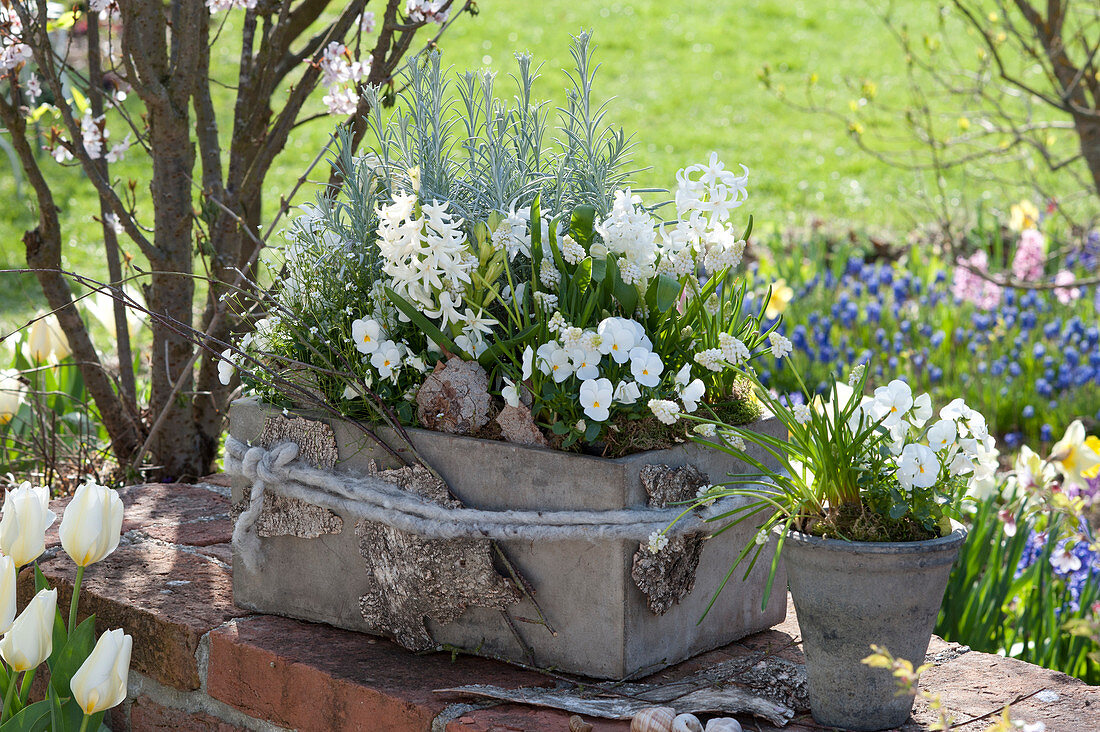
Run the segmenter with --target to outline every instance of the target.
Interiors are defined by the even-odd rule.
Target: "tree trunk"
[[[1079,116],[1075,121],[1075,125],[1080,142],[1081,151],[1091,174],[1096,194],[1100,198],[1100,117],[1087,118]]]

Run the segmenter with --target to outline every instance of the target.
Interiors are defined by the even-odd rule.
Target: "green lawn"
[[[485,66],[506,75],[514,70],[513,51],[529,51],[545,64],[536,94],[556,104],[563,100],[563,68],[569,65],[569,35],[585,27],[594,31],[600,68],[596,94],[612,98],[609,116],[635,135],[639,186],[670,186],[676,170],[716,151],[728,165],[743,163],[752,170],[750,207],[763,231],[814,219],[864,229],[906,229],[921,217],[913,175],[883,166],[856,149],[842,121],[795,112],[762,86],[756,73],[765,64],[782,73],[792,87],[815,71],[823,88],[836,90],[834,105],[847,109],[844,79],[874,78],[882,99],[902,99],[902,54],[864,2],[856,0],[754,0],[746,2],[623,0],[481,0],[481,15],[459,21],[443,39],[444,61],[459,69]],[[98,274],[103,270],[97,227],[90,212],[99,210],[90,188],[76,171],[59,169],[49,161],[68,240],[67,267]],[[331,133],[326,120],[300,128],[268,179],[266,204],[271,210]],[[11,171],[0,161],[0,196],[9,203],[0,210],[0,267],[19,267],[23,262],[21,232],[36,220],[26,197],[18,200]],[[9,275],[0,291],[0,324],[9,326],[36,308],[37,289],[33,280]],[[232,80],[233,34],[228,29],[214,50],[219,79]],[[134,178],[145,191],[146,163],[135,153],[113,170],[123,179]],[[906,0],[894,3],[918,25],[933,23],[928,2]],[[895,120],[876,132],[901,133],[901,121]],[[967,191],[971,202],[983,192],[971,186]],[[1007,205],[1004,194],[990,197],[995,204]],[[230,96],[220,98],[228,120]],[[297,199],[313,198],[316,191],[307,189]],[[947,181],[953,190],[962,190],[958,179]]]

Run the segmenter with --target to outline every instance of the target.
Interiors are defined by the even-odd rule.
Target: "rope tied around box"
[[[653,532],[664,532],[669,539],[707,532],[706,521],[735,509],[736,499],[722,499],[703,509],[686,512],[683,506],[663,508],[642,507],[612,510],[486,510],[462,507],[450,508],[424,499],[376,476],[320,470],[295,462],[300,447],[294,442],[283,442],[268,448],[252,446],[230,436],[225,445],[224,472],[250,480],[251,486],[247,506],[235,522],[233,538],[242,559],[251,569],[258,565],[261,541],[254,527],[263,509],[265,491],[350,515],[358,519],[385,524],[397,530],[435,539],[477,539],[547,541],[576,540],[634,540],[645,543]]]

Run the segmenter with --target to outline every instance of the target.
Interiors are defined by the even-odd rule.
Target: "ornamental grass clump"
[[[515,104],[496,99],[493,75],[468,73],[458,78],[459,103],[452,105],[438,54],[411,71],[401,110],[386,124],[375,91],[369,91],[377,149],[353,158],[344,139],[335,152],[342,185],[306,208],[287,233],[267,313],[240,345],[223,353],[222,377],[229,382],[238,370],[244,383],[267,400],[287,407],[312,400],[355,420],[417,426],[612,456],[687,440],[679,414],[705,412],[737,425],[755,420],[761,412],[741,370],[764,351],[775,326],[745,307],[745,283],[737,276],[753,221],[734,222],[734,213],[747,201],[748,169],[730,170],[716,156],[680,171],[665,220],[659,219],[625,183],[629,141],[604,122],[604,109],[591,101],[593,69],[588,35],[580,35],[571,48],[577,69],[569,78],[571,91],[556,130],[547,126],[547,110],[530,99],[535,69],[520,55]],[[472,405],[459,420],[447,415],[455,392]]]
[[[745,377],[755,381],[756,393],[766,409],[785,425],[789,436],[784,440],[698,415],[680,415],[696,424],[697,438],[744,461],[756,471],[710,488],[686,510],[729,496],[745,499],[738,507],[713,519],[731,526],[750,519],[758,525],[758,540],[744,548],[736,560],[735,567],[751,556],[746,576],[774,532],[779,538],[764,599],[766,603],[787,531],[851,541],[919,541],[948,535],[952,530],[952,520],[961,518],[960,507],[965,496],[993,479],[999,454],[982,415],[957,398],[935,412],[929,394],[914,394],[908,383],[897,379],[868,393],[866,366],[853,367],[847,383],[831,382],[825,396],[817,396],[805,386],[797,369],[787,364],[801,385],[803,400],[777,396],[761,385],[753,369],[742,370]],[[770,337],[775,358],[790,360],[791,342],[774,332]],[[774,469],[759,459],[749,445],[763,449],[778,464]]]

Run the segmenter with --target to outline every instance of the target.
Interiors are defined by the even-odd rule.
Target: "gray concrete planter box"
[[[774,625],[785,618],[783,571],[776,577],[774,599],[762,612],[761,599],[771,557],[768,549],[745,582],[736,573],[702,624],[697,623],[740,549],[754,538],[755,527],[748,522],[704,542],[693,589],[661,616],[653,613],[631,575],[637,541],[505,541],[500,545],[533,588],[542,611],[557,632],[523,620],[537,615],[526,598],[508,609],[538,666],[603,678],[618,678],[664,667]],[[694,466],[718,483],[731,473],[750,473],[748,467],[725,453],[692,443],[617,459],[605,459],[422,430],[409,430],[416,449],[444,478],[465,506],[494,510],[610,510],[647,505],[639,474],[645,465]],[[357,539],[354,519],[344,516],[341,530],[313,537],[273,536],[262,540],[263,562],[255,572],[234,560],[234,600],[241,607],[370,633],[358,605],[368,583],[368,570]],[[436,642],[526,663],[530,660],[499,611],[470,606],[458,619],[442,625],[428,619],[428,627]],[[363,470],[371,459],[385,467],[400,467],[348,421],[298,413],[330,424],[335,434],[340,458],[334,470]],[[231,406],[231,435],[244,442],[259,440],[266,420],[282,412],[252,399],[241,399]],[[751,428],[785,438],[785,430],[775,419],[755,423]],[[247,482],[237,478],[232,491],[235,503],[247,495]]]

